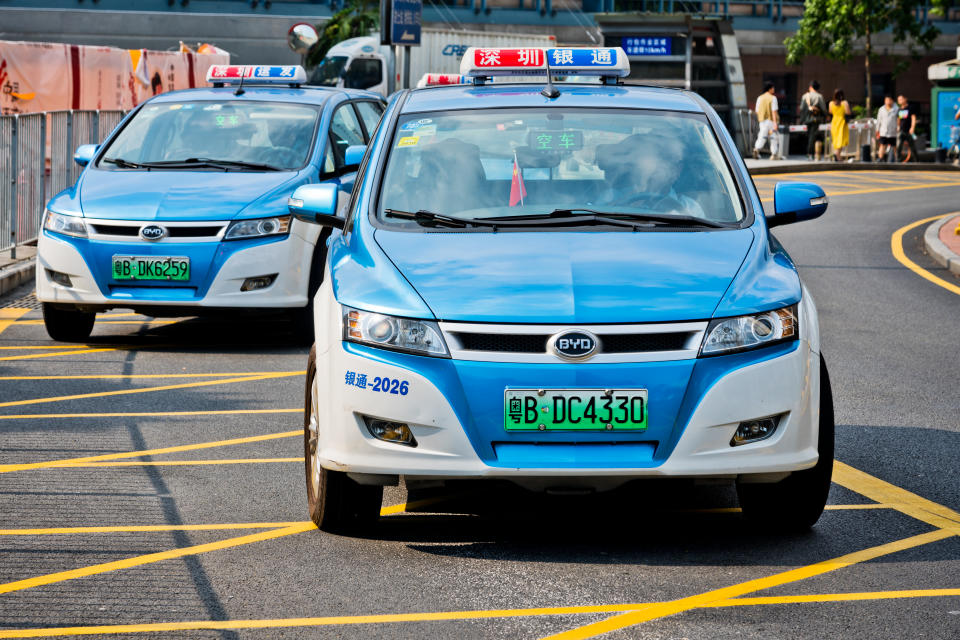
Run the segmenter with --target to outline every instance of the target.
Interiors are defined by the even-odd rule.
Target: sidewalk
[[[902,171],[960,171],[960,167],[949,163],[930,163],[918,162],[914,163],[838,162],[827,160],[816,162],[809,160],[804,156],[792,156],[779,160],[770,160],[766,153],[761,159],[745,158],[745,164],[752,175],[759,175],[779,173],[795,173],[829,171],[883,170]]]
[[[11,259],[9,250],[3,251],[0,257],[0,296],[17,287],[34,279],[35,273],[35,264],[36,246],[21,245],[17,247],[16,252],[17,258]]]
[[[960,215],[947,216],[947,217],[928,226],[924,234],[924,244],[927,251],[934,260],[955,274],[960,275]]]

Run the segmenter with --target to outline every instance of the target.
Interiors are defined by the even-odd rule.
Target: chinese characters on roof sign
[[[410,46],[419,46],[421,42],[421,28],[422,0],[387,0],[392,2],[390,21],[391,44]]]
[[[626,77],[631,72],[626,53],[620,48],[534,48],[469,48],[461,62],[461,75],[476,77],[511,75],[546,75],[548,67],[559,75],[588,75]]]
[[[211,65],[208,70],[206,79],[208,82],[225,83],[237,83],[242,79],[247,82],[266,83],[304,83],[306,79],[305,69],[298,65],[273,66],[265,65]]]
[[[662,36],[658,37],[622,37],[622,47],[628,55],[635,56],[667,56],[672,55],[672,39],[667,36]]]

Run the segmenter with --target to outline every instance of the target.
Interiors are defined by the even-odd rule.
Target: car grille
[[[216,222],[164,222],[160,223],[167,231],[167,235],[160,241],[181,241],[218,240],[227,223],[218,221]],[[121,238],[139,238],[140,227],[150,222],[101,220],[88,220],[87,225],[92,237]]]

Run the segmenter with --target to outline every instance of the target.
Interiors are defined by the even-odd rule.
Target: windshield
[[[554,109],[470,110],[402,116],[392,143],[379,210],[380,221],[403,226],[419,224],[423,218],[398,220],[395,212],[425,211],[467,219],[546,215],[559,210],[589,210],[606,213],[689,217],[717,223],[738,223],[744,216],[736,186],[708,122],[702,115],[634,110]]]
[[[311,71],[309,84],[313,85],[332,86],[336,86],[341,78],[344,67],[348,59],[346,56],[328,56],[323,59],[316,68]]]
[[[274,169],[297,170],[308,162],[320,111],[311,105],[243,101],[211,102],[196,102],[146,104],[112,141],[102,156],[98,166],[105,169],[114,169],[143,164],[180,162],[193,159],[207,159],[232,163],[260,165]]]

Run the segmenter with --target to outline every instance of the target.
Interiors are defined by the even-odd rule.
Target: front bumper
[[[319,324],[316,387],[321,427],[318,444],[320,463],[326,468],[355,473],[403,475],[410,477],[600,477],[729,477],[783,474],[811,467],[816,463],[819,413],[819,354],[807,339],[742,354],[680,361],[593,365],[468,362],[402,354],[340,342],[338,332],[319,329],[339,325],[339,319],[331,314]],[[634,388],[638,386],[649,389],[650,423],[646,433],[505,432],[501,421],[504,386]],[[408,423],[419,445],[413,448],[377,440],[366,430],[363,415]],[[740,421],[780,415],[778,430],[768,439],[736,447],[729,443]],[[407,381],[409,392],[405,395],[372,390],[375,378]],[[804,316],[816,322],[811,302]],[[356,384],[361,374],[368,383],[363,389]],[[325,284],[317,298],[330,294]]]
[[[251,240],[184,243],[109,242],[70,237],[42,231],[38,242],[37,265],[37,298],[43,302],[80,305],[100,309],[116,307],[282,308],[301,307],[307,305],[307,291],[316,238],[310,239],[294,232],[286,236]],[[187,256],[191,261],[191,279],[185,282],[143,281],[137,282],[112,280],[111,259],[112,255],[154,255]],[[239,289],[245,279],[277,273],[275,281],[267,288],[244,292]],[[55,271],[69,276],[72,286],[68,287],[54,282],[48,271]]]

